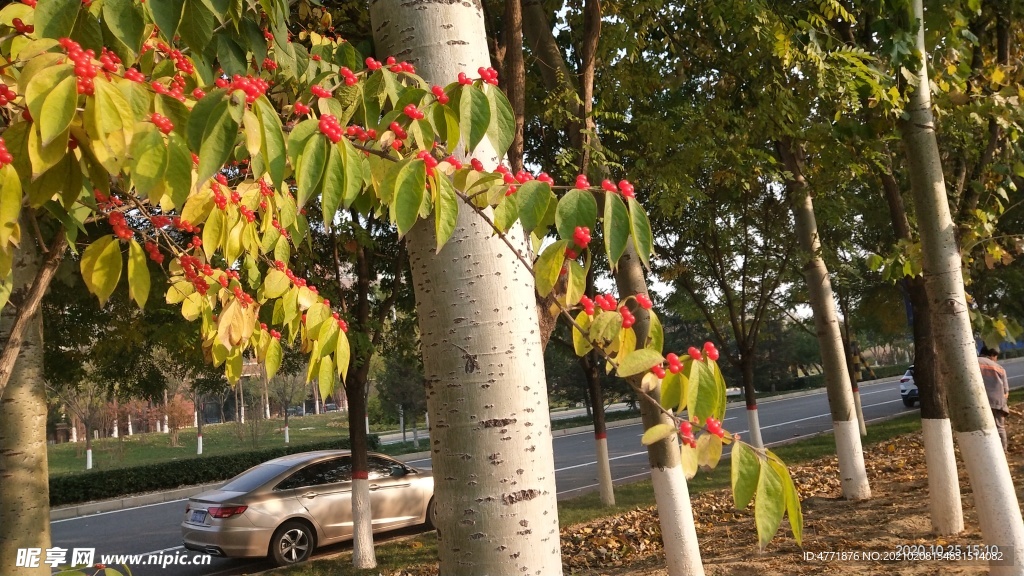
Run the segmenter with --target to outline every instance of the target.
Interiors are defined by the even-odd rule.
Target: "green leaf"
[[[715,416],[718,412],[719,396],[712,372],[702,361],[693,361],[690,365],[688,377],[689,381],[687,404],[690,418],[702,423],[710,416]]]
[[[521,185],[512,197],[516,199],[519,219],[527,233],[531,232],[539,226],[546,214],[548,205],[554,197],[549,184],[535,180],[531,180]]]
[[[672,436],[675,432],[675,428],[668,424],[660,423],[646,429],[641,439],[641,443],[646,446],[649,446]]]
[[[202,247],[208,261],[218,249],[221,248],[224,241],[227,224],[225,220],[225,213],[219,209],[215,209],[210,214],[203,227],[202,234]]]
[[[21,233],[18,221],[20,215],[23,198],[23,193],[21,180],[13,166],[8,165],[0,169],[0,176],[2,176],[2,188],[0,188],[0,254],[6,251],[9,243],[19,246],[21,239]],[[0,274],[4,278],[7,274]]]
[[[564,304],[567,306],[574,306],[580,301],[586,290],[586,284],[587,270],[577,262],[570,259],[567,263],[569,271]],[[588,260],[588,268],[589,266],[589,258]]]
[[[534,271],[536,278],[536,287],[538,294],[542,297],[546,297],[553,289],[559,278],[564,260],[564,253],[568,242],[563,239],[552,244],[546,249],[541,254],[534,264]]]
[[[434,204],[436,251],[440,252],[456,228],[459,212],[459,202],[450,179],[443,174],[439,174],[434,180],[433,189],[435,193]]]
[[[70,36],[82,5],[81,0],[39,0],[34,11],[35,33],[36,37],[58,39]]]
[[[321,200],[324,224],[326,228],[331,228],[336,214],[342,202],[345,185],[345,173],[342,156],[342,146],[338,145],[328,146],[328,155],[324,172]]]
[[[400,237],[405,235],[417,221],[425,192],[426,176],[425,164],[423,160],[416,159],[403,165],[396,165],[393,212]]]
[[[218,61],[226,74],[230,75],[239,74],[245,74],[247,69],[246,52],[226,34],[218,34],[216,38],[217,40],[217,53]]]
[[[98,239],[87,247],[83,252],[80,267],[83,279],[88,289],[99,298],[100,306],[104,305],[112,294],[120,278],[122,269],[122,259],[119,242],[111,235],[107,235]]]
[[[225,98],[226,90],[218,88],[210,91],[200,100],[195,104],[189,117],[185,134],[189,148],[198,153],[202,146],[204,135],[211,120]]]
[[[650,268],[649,258],[653,253],[653,236],[649,220],[642,206],[632,196],[629,200],[629,208],[631,231],[635,249],[646,268]]]
[[[338,336],[335,353],[335,362],[338,374],[343,380],[347,380],[347,373],[350,362],[350,345],[346,333],[342,332]]]
[[[202,183],[209,179],[219,172],[230,157],[239,133],[239,122],[244,106],[241,102],[232,97],[220,102],[212,112],[205,129],[199,153],[198,182]]]
[[[213,15],[201,0],[185,0],[182,11],[182,16],[177,31],[181,38],[195,53],[202,54],[211,42],[216,21]]]
[[[799,494],[793,481],[789,471],[783,463],[775,455],[769,451],[768,463],[778,475],[782,482],[782,486],[785,499],[786,512],[795,539],[798,545],[802,545],[803,521],[802,511]]]
[[[731,480],[735,509],[744,510],[754,496],[758,484],[761,462],[753,448],[743,442],[735,442],[732,447],[731,460]]]
[[[319,133],[318,125],[318,121],[313,119],[307,119],[295,125],[289,134],[286,147],[289,161],[293,168],[297,166],[299,157],[304,149],[309,139]]]
[[[579,329],[574,326],[572,330],[574,350],[576,354],[581,357],[590,352],[594,348],[590,342]],[[583,330],[589,330],[592,324],[593,318],[584,311],[580,311],[575,318],[576,324],[580,326]]]
[[[184,206],[192,186],[192,170],[193,164],[190,152],[183,138],[172,131],[168,138],[167,145],[167,165],[165,171],[165,192],[169,197],[174,207],[180,210]]]
[[[280,342],[277,338],[270,338],[265,357],[264,362],[267,378],[271,379],[275,376],[281,365],[283,357],[283,351]]]
[[[460,118],[459,122],[462,133],[462,141],[466,146],[469,153],[473,152],[486,134],[490,119],[490,104],[486,95],[475,85],[464,85],[462,89],[462,94],[460,100]]]
[[[698,469],[698,453],[696,449],[687,444],[683,444],[681,448],[681,465],[686,479],[689,480],[695,476]]]
[[[624,378],[648,371],[653,366],[658,365],[664,362],[664,358],[659,352],[645,348],[633,351],[618,361],[617,375]]]
[[[618,312],[602,312],[596,316],[590,331],[590,339],[606,346],[617,339],[621,330],[622,318]]]
[[[673,373],[669,372],[662,381],[660,403],[663,408],[673,410],[680,404],[682,389],[682,378],[680,373]]]
[[[583,226],[595,232],[597,214],[597,204],[592,193],[581,190],[573,189],[557,202],[555,224],[559,237],[565,239],[572,239],[577,226]]]
[[[626,206],[617,194],[605,194],[604,225],[604,239],[606,252],[613,270],[617,267],[617,262],[625,251],[630,235],[630,218]]]
[[[47,146],[43,145],[39,131],[33,127],[29,132],[28,145],[28,152],[32,168],[32,178],[37,178],[61,162],[66,156],[68,151],[67,144],[68,133],[65,132],[63,138],[56,139]]]
[[[132,181],[139,195],[144,198],[150,196],[151,192],[163,185],[168,162],[168,151],[162,133],[152,128],[134,138],[132,144]]]
[[[182,13],[185,0],[162,0],[158,1],[148,1],[144,5],[149,12],[154,23],[155,23],[164,39],[169,42],[172,41],[178,28]]]
[[[25,99],[32,117],[36,120],[43,138],[44,145],[48,144],[61,132],[53,132],[59,127],[63,127],[62,132],[67,129],[74,114],[77,101],[77,84],[73,74],[74,68],[70,65],[65,64],[47,68],[33,74],[25,89]],[[60,86],[59,92],[62,98],[67,98],[67,88],[61,85],[70,80],[72,87],[71,91],[70,114],[66,109],[70,104],[57,98],[51,99]],[[55,110],[51,111],[47,105],[56,106]],[[67,121],[62,120],[67,116]]]
[[[776,471],[770,466],[760,466],[755,503],[755,522],[758,535],[759,546],[762,550],[772,539],[780,526],[785,508],[785,496],[781,479]]]
[[[281,188],[286,167],[285,140],[280,118],[267,98],[261,95],[254,103],[262,131],[262,155],[275,188]]]
[[[102,12],[102,19],[114,37],[126,46],[131,52],[133,56],[139,52],[145,33],[145,22],[140,3],[135,0],[104,0]]]
[[[325,398],[329,396],[334,392],[335,375],[335,371],[331,355],[321,359],[320,363],[318,379],[318,384],[321,397]]]
[[[516,200],[513,196],[504,196],[495,208],[493,222],[495,227],[502,232],[507,232],[515,223],[518,219],[519,215],[518,210],[518,204]]]
[[[515,121],[512,108],[503,91],[496,86],[490,85],[485,85],[484,90],[489,103],[490,113],[490,120],[486,134],[495,151],[499,157],[504,156],[513,140],[515,132]]]
[[[298,164],[296,168],[297,200],[298,207],[302,208],[311,197],[318,191],[320,183],[323,177],[329,146],[325,137],[321,136],[314,136],[307,141],[298,160]]]
[[[649,318],[648,341],[645,347],[653,349],[662,353],[664,346],[664,329],[659,317],[655,314],[653,310],[648,310]]]
[[[77,83],[74,77],[69,76],[60,81],[46,97],[42,107],[45,111],[38,121],[43,145],[47,146],[61,136],[65,137],[75,114],[78,96],[77,91]]]
[[[342,157],[344,161],[345,181],[345,186],[343,200],[343,206],[347,210],[358,197],[363,187],[363,155],[346,139],[341,140],[341,147]]]
[[[264,295],[268,298],[278,298],[284,295],[291,287],[291,282],[285,273],[275,268],[268,271],[264,280],[263,289]]]
[[[128,274],[129,296],[138,304],[140,308],[144,308],[149,294],[151,283],[146,254],[140,245],[133,238],[129,244],[128,267]]]
[[[229,382],[233,385],[238,382],[242,375],[243,367],[243,362],[242,355],[240,350],[233,350],[226,359],[225,368],[225,375]],[[224,348],[221,344],[214,348]]]

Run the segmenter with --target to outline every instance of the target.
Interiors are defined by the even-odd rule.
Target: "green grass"
[[[194,427],[179,431],[179,447],[171,447],[169,434],[151,433],[100,439],[93,442],[93,464],[96,469],[114,469],[194,457],[196,451],[197,431]],[[233,422],[203,425],[204,436],[203,456],[216,456],[283,444],[283,419],[259,420],[258,446],[253,443],[253,420],[240,424]],[[290,444],[298,445],[330,440],[348,436],[347,413],[332,412],[325,414],[289,418]],[[48,445],[48,461],[51,476],[80,472],[86,468],[85,442]]]
[[[383,543],[376,546],[376,555],[379,567],[371,570],[357,570],[351,566],[348,551],[339,558],[322,559],[305,565],[275,570],[272,574],[282,576],[373,576],[390,573],[405,567],[437,563],[436,535],[431,532],[410,538]],[[564,527],[618,514],[638,508],[653,506],[655,502],[650,480],[615,486],[616,505],[612,508],[602,505],[598,494],[594,492],[558,502],[559,525]],[[801,464],[836,453],[832,434],[826,433],[772,448],[775,453],[789,465]],[[870,424],[864,444],[869,445],[885,442],[901,435],[920,430],[920,417],[917,411],[909,411],[903,415],[886,421]],[[730,482],[729,462],[725,462],[709,473],[700,473],[688,483],[691,494],[728,487]],[[1024,390],[1011,392],[1011,401],[1024,400]]]

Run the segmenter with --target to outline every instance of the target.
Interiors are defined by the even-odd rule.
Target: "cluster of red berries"
[[[471,158],[470,163],[473,169],[479,172],[484,171],[484,167],[481,161],[475,158]]]
[[[450,100],[449,96],[445,93],[443,87],[436,85],[431,86],[431,91],[437,99],[438,103],[443,104],[441,105],[447,104]]]
[[[297,116],[303,116],[308,115],[311,111],[311,107],[307,106],[300,102],[296,102],[294,105],[294,111]]]
[[[491,67],[478,67],[478,73],[482,80],[486,83],[493,85],[498,85],[498,74],[497,70]]]
[[[34,8],[36,6],[37,0],[21,0],[24,4]]]
[[[296,276],[291,269],[287,269],[283,267],[284,265],[282,262],[280,270],[284,271],[286,277],[290,280],[293,285],[300,287],[307,287],[307,281],[303,278]],[[308,286],[309,289],[315,292],[315,287],[311,286]],[[275,266],[276,264],[281,261],[276,261]]]
[[[158,264],[162,264],[164,260],[165,256],[160,250],[158,246],[155,242],[149,241],[145,241],[144,248],[148,255],[150,259]]]
[[[375,129],[365,130],[361,125],[348,125],[345,131],[346,135],[350,136],[361,142],[365,142],[369,139],[376,139],[377,133]]]
[[[599,306],[605,311],[614,311],[618,305],[616,299],[610,295],[603,294],[599,294],[594,298],[594,302]]]
[[[214,270],[209,264],[203,264],[198,258],[187,255],[181,255],[178,259],[183,271],[185,277],[195,288],[200,295],[205,295],[210,287],[205,277],[212,277]]]
[[[10,152],[6,149],[6,144],[2,138],[0,138],[0,169],[4,166],[12,163],[14,158]]]
[[[332,91],[320,85],[314,85],[310,87],[310,92],[315,96],[321,98],[331,98],[333,95]]]
[[[279,231],[282,237],[286,239],[290,239],[290,234],[285,227],[281,225],[277,219],[272,219],[272,226]]]
[[[636,320],[635,317],[628,308],[628,307],[624,305],[619,307],[619,312],[622,317],[622,328],[630,328],[634,325]]]
[[[189,233],[199,233],[199,228],[189,222],[189,221],[181,219],[180,217],[175,216],[172,220],[173,226],[178,230]]]
[[[696,442],[694,437],[691,423],[685,420],[680,422],[679,429],[682,444],[690,446],[692,448],[696,448]]]
[[[194,235],[191,240],[189,246],[192,248],[198,248],[202,247],[203,243],[201,237],[197,235]]]
[[[679,358],[675,353],[668,353],[665,358],[668,364],[670,373],[677,373],[681,371],[683,367],[682,361]]]
[[[638,304],[644,309],[649,310],[653,307],[653,303],[649,297],[645,294],[636,294],[635,298]]]
[[[183,55],[181,51],[172,48],[161,42],[156,45],[157,50],[166,53],[170,59],[174,60],[176,69],[188,75],[195,74],[194,66],[191,61]]]
[[[263,62],[263,68],[269,71],[273,71],[278,68],[278,64],[273,59],[269,58],[265,58]]]
[[[5,84],[0,84],[0,106],[6,106],[10,102],[14,101],[17,96],[16,92],[9,87]]]
[[[150,217],[151,224],[155,229],[159,229],[169,225],[172,223],[172,219],[170,217],[162,215],[154,215]]]
[[[21,18],[15,18],[12,20],[12,24],[17,32],[21,34],[29,34],[34,32],[34,25],[25,25]]]
[[[179,75],[175,75],[169,82],[168,86],[164,86],[161,82],[155,80],[151,83],[151,87],[155,93],[168,96],[181,102],[185,102],[184,92],[186,84],[185,78]]]
[[[423,160],[425,164],[426,168],[426,172],[429,176],[434,174],[434,170],[438,164],[438,160],[427,150],[422,150],[417,153],[417,158]]]
[[[92,95],[94,92],[94,79],[99,71],[99,67],[92,63],[95,56],[94,50],[90,49],[83,51],[80,44],[69,38],[61,38],[59,43],[67,52],[69,58],[75,64],[74,71],[77,81],[77,91],[79,94]]]
[[[712,417],[708,417],[706,420],[705,428],[708,433],[716,435],[720,438],[724,437],[724,432],[721,421],[718,420]]]
[[[415,73],[415,68],[411,63],[406,61],[398,62],[393,56],[389,56],[386,60],[389,70],[396,74],[405,72],[410,73]]]
[[[123,201],[116,196],[106,194],[96,187],[93,192],[95,200],[99,204],[99,208],[104,211],[110,210],[123,205]]]
[[[212,188],[215,206],[220,210],[226,209],[228,202],[228,198],[221,191],[220,186],[215,183],[212,186]]]
[[[141,83],[145,82],[145,77],[137,68],[130,67],[125,70],[124,74],[124,78],[130,81]]]
[[[365,60],[365,63],[368,69],[372,71],[375,71],[383,67],[383,64],[379,61],[376,60],[371,57],[367,57]]]
[[[276,340],[280,340],[281,336],[281,333],[276,330],[270,330],[269,332],[270,336]]]
[[[235,297],[240,303],[243,308],[246,308],[255,301],[252,296],[244,291],[240,285],[235,285],[232,291]]]
[[[580,302],[585,312],[589,316],[593,316],[595,311],[595,302],[585,295],[581,297]]]
[[[602,181],[601,188],[610,193],[616,193],[620,192],[623,196],[628,198],[635,197],[634,190],[634,186],[626,180],[621,180],[618,185],[608,179]]]
[[[350,69],[346,67],[342,67],[340,71],[346,85],[347,86],[352,86],[358,83],[358,79],[356,75]]]
[[[109,73],[117,72],[119,66],[122,62],[120,58],[115,53],[110,51],[105,47],[103,47],[99,59],[102,66],[103,70]]]
[[[319,128],[320,132],[327,136],[334,144],[340,141],[344,133],[335,115],[325,114],[319,118]]]
[[[574,231],[573,238],[573,243],[581,249],[585,249],[591,241],[591,230],[587,227],[581,226],[577,226]]]
[[[206,96],[206,92],[201,89],[197,87],[197,88],[193,89],[192,93],[192,97],[197,101],[202,99]]]
[[[109,224],[112,226],[115,236],[122,240],[128,240],[132,238],[134,234],[132,230],[128,225],[125,217],[123,213],[118,211],[114,211],[109,214],[108,219]]]
[[[262,179],[259,181],[260,193],[261,196],[269,198],[274,196],[274,191],[266,181]]]
[[[337,323],[338,327],[342,332],[347,333],[348,327],[347,322],[340,318],[340,314],[337,312],[333,312],[332,317]],[[330,306],[329,300],[323,299],[323,304],[329,308]]]
[[[425,118],[425,114],[417,108],[415,104],[410,103],[404,107],[403,112],[406,116],[413,120],[420,120]]]
[[[250,104],[256,100],[260,95],[264,94],[270,86],[268,82],[259,77],[243,76],[236,74],[230,79],[230,83],[226,78],[219,78],[215,81],[216,87],[229,89],[229,91],[238,90],[245,92],[246,96],[246,102]]]
[[[255,213],[246,206],[239,203],[239,211],[249,224],[250,223],[254,222],[255,218]]]
[[[719,357],[719,353],[712,342],[705,342],[703,349],[703,353],[697,348],[692,346],[688,348],[688,353],[694,360],[698,361],[702,360],[705,356],[710,360],[717,361]]]
[[[174,128],[172,121],[168,118],[158,113],[152,113],[149,120],[164,134],[169,134]]]

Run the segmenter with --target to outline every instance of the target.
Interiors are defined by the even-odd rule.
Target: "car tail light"
[[[234,506],[232,507],[210,507],[207,511],[212,517],[221,519],[230,517],[244,513],[248,506]]]
[[[905,383],[909,381],[910,379],[905,377],[903,378],[901,378],[900,383]]]

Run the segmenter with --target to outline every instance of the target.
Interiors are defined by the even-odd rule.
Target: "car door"
[[[409,469],[399,462],[378,456],[371,455],[368,459],[368,474],[373,516],[373,528],[375,532],[405,526],[417,524],[423,509],[422,494],[412,488],[411,481],[415,476],[411,474]]]
[[[343,456],[311,464],[298,471],[280,484],[277,489],[291,491],[300,504],[306,509],[310,517],[318,524],[323,535],[322,544],[350,537],[352,533],[351,504],[351,456]]]

